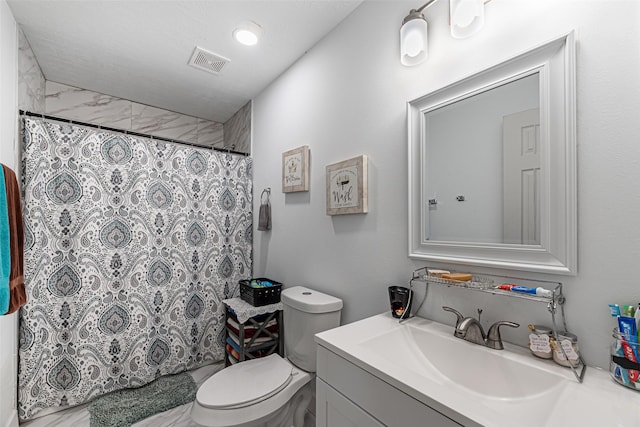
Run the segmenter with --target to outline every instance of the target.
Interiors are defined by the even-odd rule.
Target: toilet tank
[[[316,347],[314,339],[314,334],[340,326],[341,311],[343,304],[341,299],[301,286],[282,289],[281,300],[283,304],[283,313],[285,353],[287,358],[295,365],[304,371],[311,372],[316,372]]]

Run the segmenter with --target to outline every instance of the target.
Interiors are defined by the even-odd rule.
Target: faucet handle
[[[443,306],[442,309],[445,311],[451,312],[457,316],[456,324],[456,328],[457,328],[464,318],[464,317],[461,313],[456,310],[452,308],[447,306]]]
[[[491,348],[500,350],[504,348],[499,330],[500,326],[507,326],[517,328],[520,326],[518,323],[507,321],[499,321],[491,325],[487,334],[487,338],[486,345]]]

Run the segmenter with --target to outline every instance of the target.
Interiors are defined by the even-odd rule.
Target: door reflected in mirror
[[[539,136],[539,73],[530,75],[437,108],[425,113],[425,185],[427,198],[433,202],[429,204],[427,223],[427,240],[540,245],[539,212],[540,170],[541,166]]]

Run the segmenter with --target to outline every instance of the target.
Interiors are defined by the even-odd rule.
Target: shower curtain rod
[[[23,110],[19,110],[19,114],[22,116],[27,116],[68,123],[76,125],[88,127],[103,130],[122,133],[135,136],[142,137],[154,140],[158,140],[177,144],[206,149],[231,154],[235,154],[245,156],[249,156],[249,154],[232,150],[209,146],[183,141],[147,134],[115,128],[83,122],[54,116],[31,112]]]

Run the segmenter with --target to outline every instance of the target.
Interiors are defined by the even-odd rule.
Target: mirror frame
[[[575,38],[575,37],[573,32],[527,51],[490,68],[409,102],[407,106],[408,141],[409,258],[421,260],[567,275],[577,275],[577,183],[576,160]],[[540,113],[540,137],[542,160],[540,206],[540,245],[439,241],[427,241],[428,202],[426,194],[426,175],[422,167],[425,163],[426,126],[425,113],[534,73],[539,73]]]

